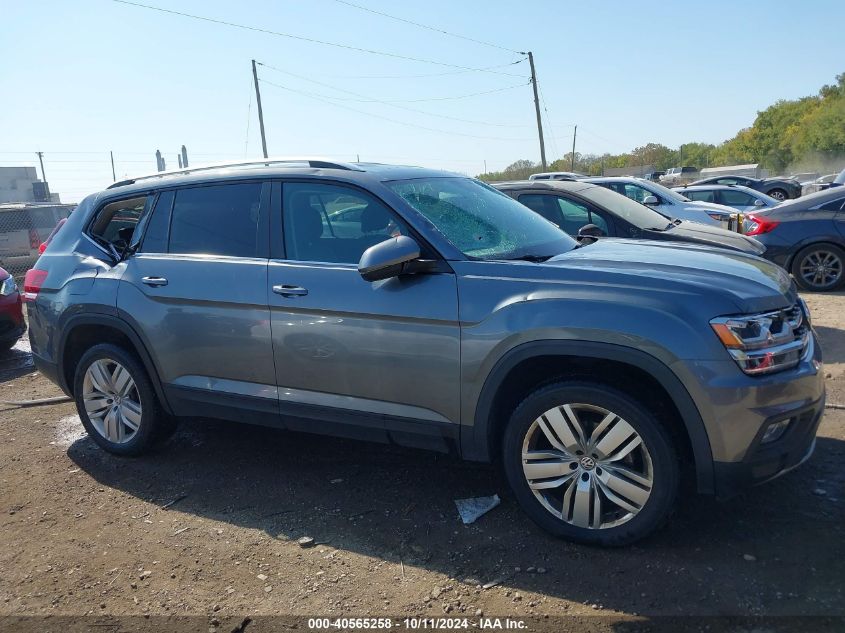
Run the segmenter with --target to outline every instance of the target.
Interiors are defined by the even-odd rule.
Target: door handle
[[[143,283],[149,286],[156,287],[166,286],[168,284],[168,280],[162,277],[146,276],[141,279],[142,283]]]
[[[272,288],[273,292],[284,297],[305,296],[308,294],[308,290],[302,287],[290,285],[274,285]]]

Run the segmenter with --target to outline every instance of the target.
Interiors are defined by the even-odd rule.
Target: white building
[[[0,167],[0,203],[17,202],[60,202],[59,194],[50,194],[47,184],[39,179],[35,167]]]

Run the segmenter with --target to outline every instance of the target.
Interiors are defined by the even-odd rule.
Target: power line
[[[415,103],[441,101],[456,100],[497,93],[522,87],[528,85],[529,81],[509,86],[483,91],[459,95],[411,99],[395,99],[387,100],[367,98],[360,94],[361,98],[353,99],[337,98],[335,99],[346,101],[351,101],[363,103],[381,103],[385,104],[406,103]],[[262,66],[275,71],[318,83],[303,76],[297,75],[273,66],[259,62],[256,62]],[[351,94],[358,94],[336,88],[327,84],[321,83],[320,85]]]
[[[521,52],[503,46],[454,33],[438,28],[375,10],[344,0],[335,0],[335,2],[374,14],[418,27],[424,29],[478,44],[517,54],[521,54]]]
[[[263,83],[297,94],[343,109],[367,116],[391,122],[396,124],[427,131],[445,134],[452,136],[458,136],[483,140],[508,141],[517,141],[521,142],[529,139],[517,138],[487,137],[456,132],[423,126],[398,120],[347,106],[310,93],[297,90],[265,80],[261,80]]]
[[[458,70],[435,73],[392,75],[342,75],[321,73],[320,76],[343,79],[370,80],[386,79],[388,80],[426,78],[448,76],[471,73],[469,72],[484,72],[504,68],[522,63],[526,61],[527,57],[509,63],[490,66],[473,70]],[[517,77],[522,77],[522,75],[500,72],[499,75]]]
[[[479,121],[455,117],[434,113],[403,105],[391,102],[368,99],[369,102],[380,103],[387,106],[428,116],[465,123],[480,125],[484,125],[490,127],[526,127],[528,126],[517,124],[499,124],[486,121]],[[358,97],[366,97],[363,94],[343,89],[294,73],[274,67],[268,66],[260,62],[255,62],[265,67],[270,68],[278,72],[334,90]],[[326,95],[314,93],[307,93],[309,96],[337,101],[343,100],[343,99]],[[273,86],[274,84],[266,80],[260,80]]]
[[[280,37],[348,50],[399,59],[459,69],[467,71],[486,72],[497,74],[503,74],[496,71],[470,67],[433,60],[402,55],[385,51],[370,49],[291,34],[227,21],[168,9],[126,0],[111,0],[112,2],[202,21]]]

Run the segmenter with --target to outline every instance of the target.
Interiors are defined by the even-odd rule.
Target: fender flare
[[[97,325],[111,328],[117,330],[126,336],[132,344],[146,370],[161,405],[168,414],[172,414],[172,410],[167,400],[159,378],[158,370],[145,344],[139,334],[126,322],[114,316],[106,314],[82,314],[72,316],[67,322],[62,325],[62,333],[57,352],[57,362],[60,385],[65,393],[72,393],[71,386],[66,384],[63,358],[68,338],[76,327],[90,325]]]
[[[569,340],[543,340],[522,344],[506,352],[496,363],[485,379],[478,401],[472,429],[465,428],[461,436],[462,453],[466,458],[490,461],[492,453],[491,448],[490,426],[492,403],[500,386],[510,371],[520,363],[533,357],[548,356],[573,356],[620,362],[634,366],[652,376],[668,394],[680,414],[692,447],[697,486],[700,493],[714,493],[714,473],[712,452],[705,426],[700,413],[691,396],[681,381],[670,368],[659,359],[639,349],[606,343]]]

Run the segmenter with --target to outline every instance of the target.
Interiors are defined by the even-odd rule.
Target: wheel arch
[[[681,381],[668,366],[654,356],[640,350],[609,343],[549,340],[526,343],[509,350],[495,365],[486,378],[477,403],[472,429],[462,429],[461,446],[464,458],[485,461],[492,461],[497,455],[507,417],[506,412],[495,410],[502,398],[516,399],[514,394],[502,394],[502,387],[509,388],[527,382],[522,389],[532,389],[560,378],[584,379],[597,378],[596,370],[629,370],[616,378],[642,380],[662,393],[671,405],[667,414],[679,417],[682,424],[670,428],[685,445],[680,448],[691,456],[697,491],[705,493],[714,493],[714,475],[712,454],[705,426],[697,407]],[[546,363],[557,368],[562,359],[569,359],[570,363],[564,370],[549,374],[545,380],[530,382],[530,373],[524,370],[533,363]],[[617,387],[618,380],[608,380],[609,385]],[[545,364],[538,368],[543,371]]]
[[[795,245],[792,250],[787,261],[786,270],[790,272],[796,258],[801,251],[808,247],[820,245],[833,245],[845,251],[845,238],[840,237],[830,234],[824,234],[821,236],[814,236],[806,238]]]
[[[148,374],[160,403],[166,413],[172,414],[161,384],[156,366],[144,342],[131,326],[117,317],[103,314],[74,315],[64,326],[58,347],[57,365],[60,385],[66,393],[73,394],[73,368],[85,350],[94,344],[105,343],[116,344],[126,348],[137,355]]]

